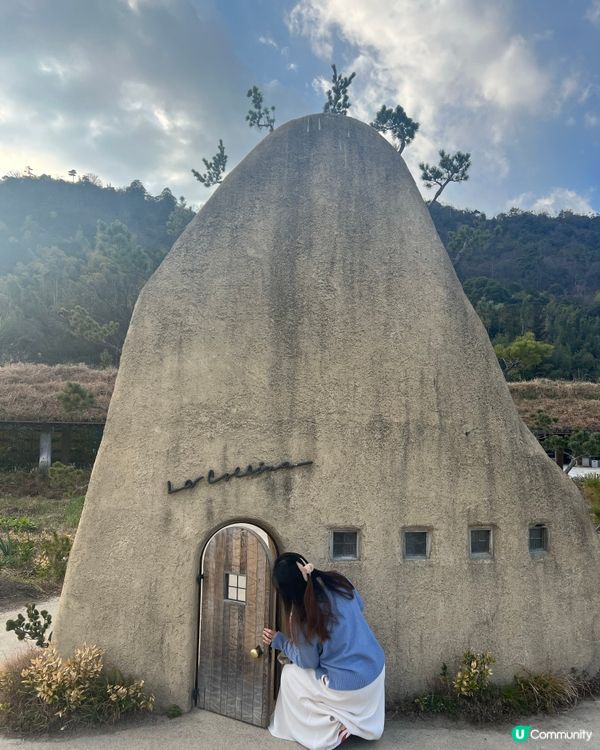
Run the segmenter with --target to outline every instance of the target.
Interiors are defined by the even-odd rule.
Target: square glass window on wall
[[[424,530],[407,530],[403,532],[404,540],[404,557],[407,559],[427,559],[428,555],[428,532]]]
[[[333,560],[354,560],[358,559],[358,531],[334,531],[331,532],[331,556]]]
[[[225,575],[225,598],[230,601],[245,603],[246,599],[246,575],[227,573]]]
[[[542,553],[547,551],[548,547],[548,528],[543,524],[538,524],[529,527],[529,551],[532,553]]]
[[[470,529],[470,548],[469,546],[470,557],[475,558],[492,558],[492,532],[491,528],[483,528],[479,527]]]

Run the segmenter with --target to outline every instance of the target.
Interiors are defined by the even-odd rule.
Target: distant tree
[[[33,169],[29,166],[27,166],[24,171],[25,176],[30,178],[34,176],[34,174]]]
[[[119,324],[116,320],[103,324],[94,319],[88,311],[80,305],[76,305],[69,309],[63,308],[59,311],[68,322],[72,333],[76,336],[94,343],[101,343],[120,353],[120,348],[108,340],[118,332]]]
[[[346,77],[342,75],[338,75],[335,64],[332,64],[333,75],[332,80],[332,88],[327,91],[327,101],[324,107],[324,112],[346,115],[348,110],[351,106],[347,92],[350,85],[356,74],[353,71],[350,76]]]
[[[73,183],[75,179],[76,174],[77,176],[77,172],[75,169],[71,169],[68,173],[72,178]]]
[[[381,133],[390,132],[396,149],[401,154],[406,146],[410,144],[414,138],[419,128],[419,123],[411,119],[400,105],[396,106],[395,111],[383,105],[370,125]]]
[[[222,140],[220,138],[218,146],[218,153],[209,161],[203,158],[203,162],[207,171],[203,175],[194,169],[191,170],[195,177],[206,187],[210,187],[221,182],[226,167],[227,157]]]
[[[474,250],[487,249],[493,241],[499,237],[501,230],[499,226],[491,227],[486,219],[485,214],[477,212],[477,215],[472,225],[461,224],[456,230],[449,233],[446,243],[446,248],[449,254],[453,264],[456,268],[462,260],[467,260]]]
[[[273,132],[275,121],[274,113],[275,109],[274,105],[270,107],[263,107],[263,95],[256,85],[247,91],[247,97],[252,99],[252,106],[245,118],[250,127],[255,127],[259,130],[262,128],[268,128],[269,132]]]
[[[139,179],[135,179],[125,188],[125,192],[131,196],[135,196],[143,200],[145,200],[148,194],[143,184]]]
[[[434,184],[439,187],[429,205],[431,205],[435,203],[443,191],[450,182],[459,182],[468,180],[468,171],[471,165],[470,154],[459,151],[452,155],[448,154],[443,149],[439,151],[440,159],[438,165],[430,165],[426,163],[420,163],[421,177],[427,188],[432,188]]]
[[[167,223],[167,233],[174,239],[180,236],[180,235],[195,215],[193,210],[187,205],[185,199],[182,195],[169,216]]]
[[[579,430],[572,433],[569,439],[569,447],[574,457],[578,458],[582,456],[586,453],[587,446],[590,436],[590,432]]]
[[[90,183],[98,187],[102,187],[102,183],[100,179],[97,174],[91,173],[85,173],[81,178],[82,182]]]
[[[505,375],[518,376],[526,376],[531,375],[533,370],[546,359],[550,357],[554,349],[554,345],[536,340],[533,331],[528,331],[507,345],[497,344],[494,348]]]

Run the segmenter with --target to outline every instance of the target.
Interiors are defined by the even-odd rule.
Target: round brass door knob
[[[258,658],[262,656],[264,652],[261,646],[257,644],[257,646],[250,650],[250,655],[254,658]]]

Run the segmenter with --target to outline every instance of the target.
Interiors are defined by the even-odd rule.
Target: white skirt
[[[320,679],[316,678],[314,669],[303,669],[291,663],[283,667],[280,687],[276,704],[269,728],[272,735],[282,739],[296,741],[310,750],[332,750],[340,744],[339,733],[343,725],[352,734],[368,740],[378,740],[383,733],[385,716],[385,665],[380,674],[371,684],[356,690],[335,690],[328,687],[328,679],[325,675]]]

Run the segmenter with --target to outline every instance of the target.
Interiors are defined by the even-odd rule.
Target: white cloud
[[[258,40],[260,44],[267,46],[270,46],[277,50],[279,49],[277,44],[272,38],[264,36],[259,36]]]
[[[408,106],[414,108],[421,97],[418,92],[425,86],[425,94],[435,93],[441,102],[448,102],[457,97],[467,102],[489,101],[500,108],[535,107],[543,103],[551,82],[548,72],[536,61],[531,45],[522,37],[511,32],[506,15],[497,7],[482,4],[473,0],[455,0],[424,4],[416,0],[409,0],[391,5],[387,0],[355,0],[351,3],[341,0],[302,0],[290,11],[289,22],[291,29],[308,36],[316,53],[328,58],[332,55],[334,31],[373,60],[373,73],[378,75],[386,89],[404,88]]]
[[[413,0],[391,3],[386,0],[299,0],[289,13],[288,24],[291,31],[307,37],[315,53],[329,62],[342,57],[337,48],[342,41],[354,56],[337,68],[345,73],[357,72],[351,95],[353,106],[349,114],[369,122],[383,103],[393,106],[399,102],[421,126],[415,141],[405,153],[410,170],[416,175],[418,161],[436,161],[438,149],[471,151],[479,179],[490,180],[508,175],[507,151],[526,117],[556,115],[566,100],[578,94],[581,87],[578,75],[571,70],[563,72],[539,61],[536,55],[536,39],[529,40],[513,29],[510,3],[482,3],[477,0],[440,0],[433,2]],[[313,87],[323,89],[319,79]]]
[[[584,116],[584,126],[588,128],[592,128],[597,126],[600,122],[600,118],[595,114],[590,112],[586,112]]]
[[[298,69],[298,64],[292,62],[287,65],[287,69],[290,71],[296,72]]]
[[[139,177],[150,191],[159,192],[166,184],[192,201],[205,198],[208,192],[194,179],[190,168],[202,168],[202,157],[212,158],[219,138],[223,138],[231,166],[257,141],[244,120],[249,75],[241,66],[219,16],[208,2],[201,7],[185,0],[125,0],[79,4],[69,0],[54,0],[50,3],[0,3],[0,28],[9,28],[0,57],[0,175],[29,166],[37,173],[64,175],[70,168],[99,174],[103,180],[120,185]]]
[[[582,214],[587,215],[595,213],[587,198],[570,189],[562,187],[554,187],[547,195],[536,198],[533,193],[529,192],[519,195],[507,202],[506,209],[514,207],[539,213],[546,213],[550,215],[556,215],[562,210],[570,210],[577,214]]]
[[[600,92],[600,85],[592,83],[585,86],[581,91],[578,98],[578,103],[585,103],[589,99],[593,97],[597,97]]]
[[[595,25],[600,26],[600,0],[592,0],[592,1],[586,10],[585,18]]]

